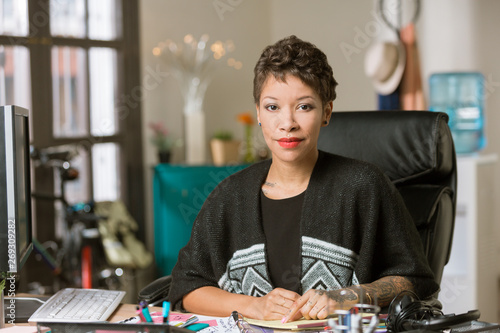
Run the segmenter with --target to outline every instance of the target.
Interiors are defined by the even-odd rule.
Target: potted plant
[[[162,122],[158,121],[159,122],[153,122],[149,123],[149,127],[153,132],[151,139],[152,144],[156,147],[159,161],[161,163],[170,163],[171,152],[173,144],[172,140],[169,136],[168,130],[167,129]]]
[[[240,142],[233,139],[233,135],[231,131],[220,130],[215,132],[212,139],[210,143],[211,147],[212,157],[214,165],[219,166],[230,164],[234,164],[239,163],[239,152]]]

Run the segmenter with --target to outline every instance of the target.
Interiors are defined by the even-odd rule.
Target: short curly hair
[[[335,89],[338,84],[333,75],[333,71],[328,62],[326,55],[312,43],[304,41],[293,35],[282,39],[264,49],[254,69],[254,80],[253,95],[255,103],[259,103],[263,87],[269,75],[273,75],[276,79],[285,82],[287,74],[293,75],[316,91],[320,97],[324,105],[336,99],[336,93]]]

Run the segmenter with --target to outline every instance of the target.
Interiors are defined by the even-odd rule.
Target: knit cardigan
[[[434,294],[439,288],[428,265],[417,230],[397,190],[381,170],[372,164],[320,151],[305,194],[300,221],[301,249],[301,265],[300,280],[302,292],[312,289],[337,289],[356,284],[370,283],[380,278],[393,275],[408,277],[415,287],[418,295],[423,298]],[[172,282],[169,297],[174,309],[182,310],[182,297],[188,293],[203,286],[214,286],[230,292],[256,296],[265,295],[274,288],[269,277],[260,203],[260,192],[272,162],[267,160],[252,165],[226,178],[209,195],[195,220],[190,241],[179,253],[178,261],[172,272]]]

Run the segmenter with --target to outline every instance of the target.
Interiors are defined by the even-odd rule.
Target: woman
[[[190,241],[180,252],[177,264],[172,273],[173,279],[170,296],[175,309],[183,309],[194,313],[227,317],[234,309],[249,318],[289,321],[304,317],[308,319],[324,318],[339,307],[347,307],[360,302],[387,305],[402,290],[413,290],[421,297],[430,296],[438,290],[427,262],[416,230],[398,192],[380,170],[370,164],[318,151],[317,140],[321,127],[328,125],[332,111],[336,82],[325,54],[313,45],[292,35],[265,49],[255,67],[254,95],[259,123],[273,159],[257,163],[227,178],[210,194],[195,221]]]

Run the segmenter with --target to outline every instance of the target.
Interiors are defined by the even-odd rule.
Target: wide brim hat
[[[404,45],[399,41],[382,41],[372,44],[365,54],[365,75],[370,78],[376,91],[382,95],[388,95],[394,92],[398,87],[401,81],[404,71],[406,63],[406,54]]]

